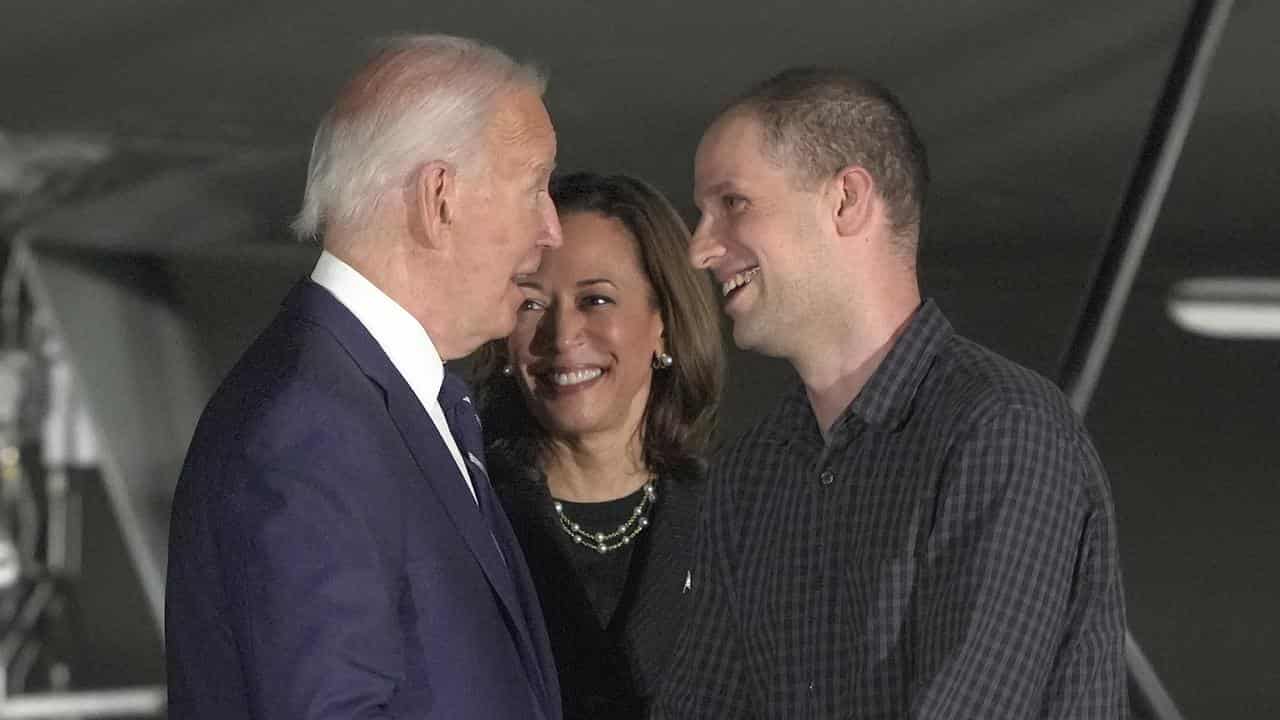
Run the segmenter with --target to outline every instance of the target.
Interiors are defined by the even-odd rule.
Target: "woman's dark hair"
[[[708,276],[690,266],[687,254],[689,230],[669,201],[653,187],[634,177],[583,172],[553,177],[549,190],[560,216],[589,211],[621,221],[636,241],[642,267],[653,289],[654,301],[663,323],[665,351],[675,359],[671,368],[654,371],[642,425],[643,459],[648,469],[660,473],[698,459],[709,443],[716,421],[725,365],[719,311]],[[474,361],[473,376],[490,444],[517,463],[532,465],[549,441],[547,432],[530,412],[515,379],[501,373],[508,361],[504,339],[485,344]]]

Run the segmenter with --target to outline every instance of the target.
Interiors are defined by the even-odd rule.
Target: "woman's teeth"
[[[550,377],[553,383],[558,386],[566,386],[575,385],[595,379],[603,374],[603,370],[599,368],[593,368],[564,372],[559,372],[551,373]]]
[[[760,268],[756,266],[740,272],[728,280],[722,283],[722,296],[726,296],[734,290],[747,284],[759,273]]]

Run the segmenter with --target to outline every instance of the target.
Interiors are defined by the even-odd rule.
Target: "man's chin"
[[[516,329],[518,317],[515,311],[505,312],[499,311],[495,311],[495,317],[491,332],[494,333],[490,340],[496,340],[508,337]]]
[[[734,343],[737,348],[744,351],[749,351],[768,356],[777,356],[776,341],[776,334],[758,322],[754,324],[745,318],[740,318],[733,321],[732,332]]]
[[[748,324],[740,320],[734,320],[732,328],[733,339],[736,347],[742,350],[756,350],[759,343],[759,337]]]
[[[516,324],[515,313],[505,314],[494,312],[495,317],[488,317],[483,324],[477,323],[472,325],[472,329],[466,340],[468,345],[459,357],[465,357],[471,354],[491,341],[505,339],[514,331]]]

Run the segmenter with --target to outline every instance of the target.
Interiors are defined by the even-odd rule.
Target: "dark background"
[[[276,275],[256,284],[246,283],[225,258],[183,260],[194,235],[205,248],[229,222],[240,240],[287,247],[281,223],[298,204],[305,153],[315,122],[344,78],[362,61],[373,38],[401,32],[440,31],[481,37],[549,70],[548,104],[559,132],[561,167],[630,172],[648,178],[688,210],[692,151],[709,117],[726,97],[784,66],[806,63],[846,65],[888,84],[903,98],[929,147],[934,176],[920,263],[926,294],[936,297],[958,330],[1054,378],[1098,248],[1117,207],[1192,3],[1182,0],[1064,3],[1017,0],[858,2],[401,2],[126,0],[104,3],[63,0],[8,0],[0,10],[0,134],[14,150],[46,141],[81,143],[105,152],[75,161],[75,180],[0,196],[4,233],[90,247],[85,260],[120,252],[107,238],[148,237],[146,253],[160,253],[164,285],[198,309],[185,314],[212,377],[225,370],[288,288]],[[1192,276],[1280,276],[1280,174],[1275,136],[1279,130],[1280,2],[1238,1],[1088,420],[1111,475],[1119,522],[1131,629],[1187,717],[1273,717],[1280,713],[1280,632],[1272,616],[1280,591],[1273,555],[1280,544],[1279,342],[1211,340],[1189,334],[1171,323],[1166,305],[1172,284]],[[85,570],[77,587],[83,610],[77,679],[92,686],[163,681],[160,641],[96,473],[84,473],[77,481],[86,493]],[[786,368],[775,362],[735,353],[724,411],[724,432],[732,433],[768,404]],[[194,184],[184,192],[172,191],[175,172]],[[250,158],[227,175],[227,158]]]

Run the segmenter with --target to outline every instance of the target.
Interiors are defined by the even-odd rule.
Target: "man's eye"
[[[520,305],[518,309],[520,312],[538,310],[542,309],[542,305],[538,301],[531,299],[525,299]]]
[[[725,208],[730,211],[738,211],[745,207],[746,203],[746,199],[741,196],[735,195],[727,195],[722,198],[722,202]]]

